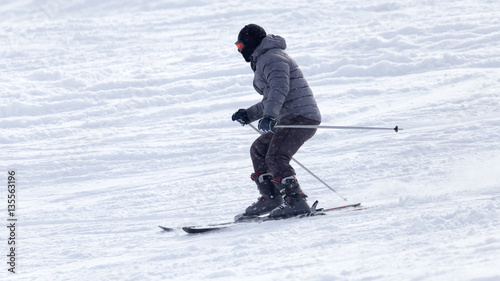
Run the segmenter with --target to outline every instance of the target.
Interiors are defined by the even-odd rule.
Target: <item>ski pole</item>
[[[331,126],[311,125],[275,125],[274,128],[289,128],[310,129],[351,129],[372,130],[393,130],[397,133],[399,131],[404,129],[402,129],[397,126],[393,128],[389,128],[371,127],[363,127],[343,126]]]
[[[340,197],[345,201],[348,201],[345,197],[341,196],[338,192],[326,183],[320,178],[311,171],[298,161],[294,158],[292,156],[292,160],[302,168],[328,188]],[[248,125],[256,131],[261,134],[263,134],[262,132],[258,130],[255,126],[250,123]],[[276,125],[275,127],[277,127]]]

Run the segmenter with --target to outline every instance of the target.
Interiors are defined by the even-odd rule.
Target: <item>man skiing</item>
[[[240,109],[232,115],[232,120],[244,125],[260,119],[258,127],[263,133],[253,142],[250,151],[254,172],[250,177],[257,185],[261,198],[246,209],[244,215],[251,216],[263,215],[268,213],[272,217],[286,217],[310,212],[310,208],[306,200],[306,195],[302,190],[296,178],[294,169],[290,164],[292,157],[304,143],[316,133],[316,129],[273,128],[277,125],[319,125],[321,121],[321,115],[311,90],[301,71],[294,60],[285,52],[286,44],[285,39],[277,35],[266,34],[263,28],[255,24],[248,24],[239,33],[236,45],[246,62],[249,62],[254,74],[253,85],[256,91],[263,96],[262,101],[246,109]]]

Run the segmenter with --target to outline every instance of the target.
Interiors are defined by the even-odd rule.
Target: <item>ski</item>
[[[301,218],[313,216],[324,215],[328,212],[344,210],[349,210],[349,209],[353,211],[367,209],[362,207],[361,208],[361,203],[351,204],[340,206],[328,208],[317,208],[318,201],[316,201],[311,208],[311,213],[304,214],[288,217],[278,218],[274,218],[267,216],[258,216],[252,217],[240,215],[236,216],[235,221],[195,226],[187,226],[172,228],[173,227],[158,226],[164,231],[170,232],[180,228],[186,233],[195,234],[208,232],[230,228],[247,223],[258,223],[275,220],[280,220],[296,218]]]

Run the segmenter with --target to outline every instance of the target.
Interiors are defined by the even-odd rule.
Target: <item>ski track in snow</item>
[[[2,42],[0,68],[0,139],[5,186],[8,170],[16,170],[18,190],[17,274],[8,273],[6,262],[2,263],[0,280],[99,280],[425,280],[500,280],[500,179],[499,175],[500,105],[500,20],[497,1],[310,1],[105,1],[81,0],[72,2],[23,0],[5,2],[0,9],[0,38]],[[269,222],[198,235],[159,231],[156,225],[176,226],[228,221],[258,197],[249,176],[252,171],[248,150],[257,133],[230,121],[231,114],[260,100],[251,85],[253,73],[232,45],[241,27],[250,22],[261,24],[269,33],[285,36],[289,52],[298,62],[315,93],[326,125],[401,127],[400,133],[374,131],[320,130],[295,157],[353,203],[358,201],[375,208],[298,220]],[[320,200],[320,206],[329,207],[345,203],[297,166],[298,178],[311,200]],[[2,187],[3,221],[7,224],[7,189]],[[7,230],[3,230],[2,254],[8,255]]]

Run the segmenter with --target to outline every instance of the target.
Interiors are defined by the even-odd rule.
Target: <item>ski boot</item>
[[[271,173],[260,174],[254,173],[251,176],[251,178],[257,185],[259,192],[261,195],[257,202],[248,207],[243,215],[246,216],[258,216],[266,214],[270,212],[278,206],[283,203],[283,199],[280,193],[280,191],[272,181],[272,177]]]
[[[303,214],[307,214],[311,213],[311,209],[306,200],[307,195],[303,193],[297,180],[294,175],[283,179],[280,182],[279,179],[275,179],[274,182],[278,188],[284,190],[284,202],[270,212],[269,216],[273,218],[285,218]]]

